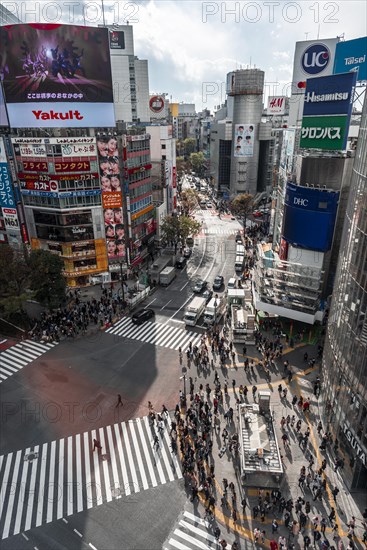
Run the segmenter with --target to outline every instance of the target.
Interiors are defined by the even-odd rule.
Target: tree
[[[8,245],[0,245],[0,311],[1,315],[8,319],[12,318],[14,314],[23,310],[23,304],[29,296],[27,295],[26,291],[28,283],[29,273],[29,269],[23,256]]]
[[[176,168],[178,177],[181,178],[186,173],[190,171],[191,167],[190,163],[186,160],[185,160],[183,156],[178,156],[176,159]]]
[[[187,189],[183,191],[182,190],[180,197],[181,204],[182,210],[184,215],[189,215],[192,210],[197,206],[197,193],[195,190],[191,189]]]
[[[196,140],[193,138],[185,138],[183,141],[184,148],[184,152],[185,156],[186,156],[196,151]]]
[[[184,216],[168,216],[164,218],[161,227],[161,232],[165,239],[175,247],[175,252],[176,254],[178,243],[181,242],[184,246],[186,243],[186,239],[190,236],[195,236],[201,231],[201,224],[191,217],[183,215]]]
[[[238,215],[243,219],[244,229],[245,231],[247,218],[248,213],[252,210],[253,204],[253,196],[249,194],[244,193],[238,195],[232,200],[230,204],[230,208],[232,212]]]
[[[63,262],[61,258],[45,250],[33,250],[30,254],[28,262],[31,270],[30,277],[30,287],[34,292],[35,298],[42,304],[47,304],[49,308],[59,307],[65,302],[66,294],[66,283],[62,273],[63,267]]]
[[[204,170],[205,166],[205,158],[203,152],[194,153],[196,152],[190,154],[190,163],[192,167],[192,169],[200,175],[203,175]]]

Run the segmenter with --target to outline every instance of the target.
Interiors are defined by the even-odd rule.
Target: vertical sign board
[[[101,182],[102,202],[105,230],[108,261],[125,260],[126,258],[125,235],[122,202],[122,189],[121,184],[122,174],[120,173],[118,145],[117,139],[113,136],[97,138],[98,158]]]
[[[5,149],[5,144],[4,139],[0,136],[0,208],[16,208],[16,204],[13,191],[11,178]]]
[[[0,70],[3,77],[4,92],[10,124],[13,128],[68,127],[114,127],[115,123],[108,29],[99,27],[86,27],[71,25],[30,23],[24,24],[7,25],[0,27]]]
[[[357,81],[367,81],[367,37],[362,37],[360,38],[348,41],[340,42],[336,45],[335,59],[333,72],[336,74],[352,71],[357,72]]]
[[[324,150],[342,150],[346,148],[350,119],[352,111],[355,86],[357,74],[354,72],[331,76],[308,79],[306,86],[300,143],[300,148],[312,148]]]

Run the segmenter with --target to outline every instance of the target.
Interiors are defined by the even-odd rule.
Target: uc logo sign
[[[303,71],[307,74],[312,75],[316,75],[320,73],[328,66],[330,59],[330,51],[324,44],[318,43],[310,46],[305,50],[301,58],[301,64]]]

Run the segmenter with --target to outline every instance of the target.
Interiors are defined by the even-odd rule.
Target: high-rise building
[[[133,28],[131,25],[114,25],[110,26],[106,26],[109,30],[112,79],[113,83],[114,100],[116,121],[133,122],[149,122],[150,118],[149,105],[149,88],[148,65],[147,60],[139,60],[134,53]]]
[[[239,193],[248,193],[256,195],[258,184],[259,140],[259,127],[263,110],[263,105],[262,101],[265,72],[258,69],[242,69],[227,74],[227,94],[234,97],[233,108],[232,129],[233,135],[230,182],[230,191],[233,196]]]
[[[17,24],[22,22],[15,13],[14,13],[7,9],[4,5],[0,4],[0,26],[4,25]],[[11,4],[17,14],[18,8],[16,4],[14,3],[9,3],[9,8]]]
[[[343,459],[344,465],[341,471],[346,484],[350,490],[366,491],[367,487],[367,318],[367,138],[367,102],[365,98],[348,203],[346,211],[338,264],[328,322],[323,361],[323,410],[325,414],[327,429],[331,431],[338,445],[334,449],[338,457]]]

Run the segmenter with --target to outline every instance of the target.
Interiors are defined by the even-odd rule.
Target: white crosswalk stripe
[[[13,346],[0,353],[0,383],[2,382],[29,364],[54,347],[57,343],[40,343],[29,340],[26,340]]]
[[[171,452],[169,435],[170,419],[166,419],[165,429],[159,436],[159,449],[153,448],[153,435],[147,416],[86,432],[8,454],[0,457],[1,502],[0,513],[0,531],[2,540],[33,528],[122,497],[183,478],[178,457]],[[92,451],[94,438],[98,439],[102,446],[102,452]]]
[[[207,234],[227,235],[235,235],[238,233],[238,229],[229,229],[213,227],[208,227],[210,228],[204,228],[204,233]]]
[[[218,549],[221,547],[213,534],[213,526],[207,521],[185,510],[177,523],[176,527],[168,540],[164,546],[164,550],[194,550],[198,549],[203,550],[213,550]]]
[[[209,213],[211,215],[218,215],[218,214],[217,210],[213,209],[197,209],[195,210],[195,214],[200,214],[204,215]]]
[[[137,326],[133,324],[130,317],[124,317],[114,325],[106,330],[106,333],[113,334],[119,336],[138,340],[155,345],[178,350],[180,346],[184,352],[191,342],[193,346],[199,343],[202,335],[176,327],[172,327],[159,323],[146,322],[141,326]]]

